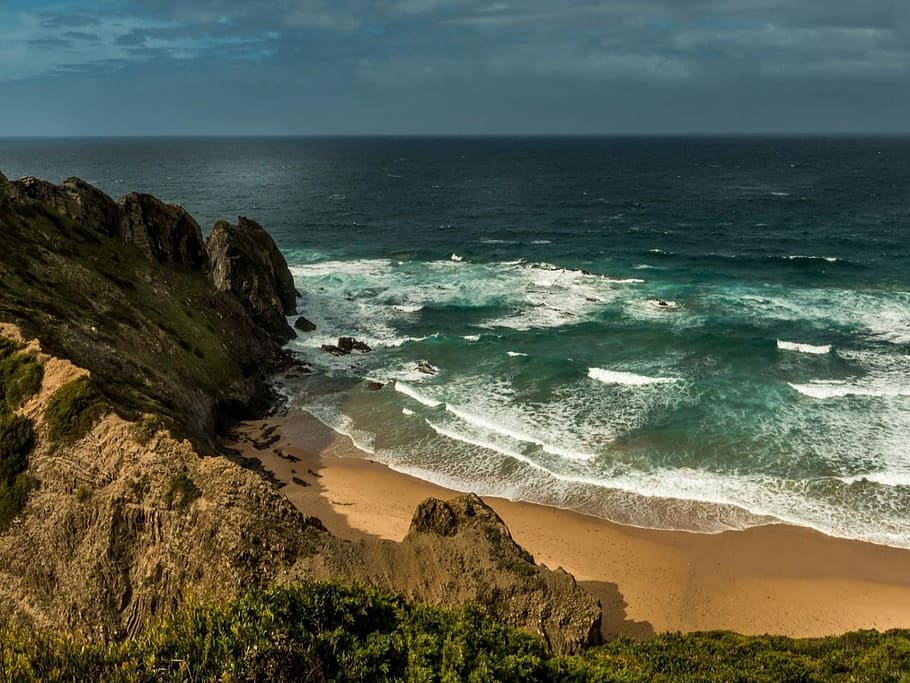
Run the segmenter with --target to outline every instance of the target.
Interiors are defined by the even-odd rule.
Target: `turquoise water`
[[[0,141],[0,169],[9,175],[85,176],[113,194],[137,187],[185,204],[204,224],[237,212],[257,218],[278,238],[303,295],[300,308],[319,328],[291,343],[316,371],[284,387],[294,405],[307,409],[394,468],[457,488],[577,509],[627,524],[710,532],[780,521],[813,527],[830,534],[910,548],[910,142],[906,139],[666,139],[496,139]],[[371,344],[373,352],[337,358],[318,348],[347,334]],[[422,360],[438,369],[432,376],[417,369]]]

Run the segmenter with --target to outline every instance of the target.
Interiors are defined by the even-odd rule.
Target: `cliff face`
[[[230,289],[220,290],[213,285],[208,256],[198,225],[182,207],[167,205],[148,195],[130,194],[116,202],[81,180],[71,179],[58,186],[29,177],[12,183],[0,176],[0,234],[5,244],[17,245],[0,253],[0,319],[18,324],[28,336],[39,338],[45,349],[92,371],[97,386],[127,418],[146,411],[167,414],[195,442],[210,445],[219,417],[267,403],[266,375],[284,361],[279,346],[290,337],[263,327],[261,321],[282,319],[287,300],[256,299],[256,318],[251,315],[250,302]],[[240,229],[221,240],[225,251],[243,251],[246,229]],[[260,250],[278,252],[262,228],[254,231]],[[287,270],[277,275],[278,262],[261,276],[263,280],[292,278]],[[259,264],[246,265],[246,273],[254,273]]]
[[[306,577],[343,578],[372,583],[416,599],[445,604],[475,601],[499,619],[541,635],[555,652],[569,652],[597,639],[600,608],[566,573],[540,567],[514,542],[502,521],[476,497],[421,505],[405,542],[346,542],[332,537],[317,519],[301,515],[271,483],[228,458],[212,453],[218,415],[226,419],[265,405],[268,374],[286,361],[279,346],[293,334],[284,317],[295,310],[297,295],[285,261],[267,233],[253,221],[219,222],[204,245],[198,224],[180,207],[166,205],[147,195],[128,195],[117,202],[75,178],[57,186],[31,178],[11,183],[0,174],[0,240],[11,247],[0,251],[0,524],[0,614],[105,638],[134,632],[150,615],[173,608],[190,594],[199,599],[236,595],[253,584]]]
[[[274,337],[285,341],[294,338],[295,334],[287,322],[286,316],[297,314],[297,293],[285,259],[269,235],[259,224],[241,216],[236,226],[224,221],[219,221],[214,225],[206,243],[206,247],[212,268],[212,279],[217,290],[231,293],[244,303],[253,320]]]

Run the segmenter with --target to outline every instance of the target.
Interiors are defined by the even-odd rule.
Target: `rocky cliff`
[[[132,633],[150,616],[187,599],[234,596],[251,585],[309,577],[346,578],[388,587],[409,597],[444,604],[474,601],[503,621],[542,635],[555,652],[569,652],[597,639],[600,606],[565,573],[540,567],[514,542],[502,521],[476,497],[421,505],[405,542],[348,542],[332,537],[318,520],[298,512],[272,483],[213,448],[218,424],[268,405],[268,374],[288,361],[279,347],[292,333],[284,317],[296,309],[296,293],[285,261],[267,233],[253,221],[219,222],[205,243],[198,225],[184,210],[144,195],[129,195],[116,202],[81,180],[71,179],[58,186],[31,178],[10,182],[0,174],[0,239],[10,246],[0,256],[0,404],[0,613],[52,627],[106,638]]]

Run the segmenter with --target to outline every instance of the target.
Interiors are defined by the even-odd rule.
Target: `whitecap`
[[[511,351],[507,351],[507,355],[510,357],[526,357],[529,355],[525,353]]]
[[[850,396],[880,398],[910,397],[910,387],[902,387],[890,385],[851,385],[841,381],[825,381],[819,380],[804,384],[794,383],[787,384],[799,393],[809,397],[822,400]]]
[[[535,436],[502,425],[482,417],[467,412],[450,404],[446,404],[446,411],[468,423],[486,430],[514,440],[533,444],[541,447],[544,451],[564,457],[581,460],[593,459],[594,455],[579,453],[574,451],[564,450],[556,446],[547,443]]]
[[[789,197],[791,193],[780,191],[771,191],[770,195],[778,197]]]
[[[414,416],[415,412],[414,411],[407,408],[403,408],[402,410],[402,414],[406,416]]]
[[[393,309],[406,313],[415,313],[424,309],[423,305],[417,304],[413,304],[409,305],[405,304],[393,305]]]
[[[471,342],[475,342],[480,340],[480,335],[466,335],[462,337],[462,338],[467,341]]]
[[[650,377],[629,372],[615,371],[598,368],[588,368],[588,375],[589,377],[598,381],[609,384],[616,384],[636,386],[642,385],[677,382],[680,378]]]
[[[442,403],[422,394],[411,386],[401,381],[395,381],[395,390],[426,406],[433,408],[439,407]]]
[[[541,239],[537,240],[533,240],[532,239],[531,244],[539,245],[550,244],[552,243],[551,240]]]
[[[826,354],[830,352],[832,348],[830,344],[826,345],[814,345],[803,343],[786,341],[782,340],[776,340],[777,348],[781,350],[792,351],[811,354]]]
[[[454,253],[452,253],[450,257],[450,260],[454,262],[461,262],[463,261],[463,257],[458,255]]]

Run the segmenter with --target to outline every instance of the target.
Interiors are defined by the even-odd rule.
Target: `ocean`
[[[301,311],[319,327],[290,343],[315,370],[282,386],[292,406],[305,409],[396,470],[462,490],[570,508],[626,524],[706,533],[783,521],[831,534],[910,549],[910,137],[665,138],[271,138],[0,140],[0,170],[8,176],[37,175],[57,182],[76,174],[115,196],[137,189],[185,206],[206,229],[218,218],[245,215],[261,222],[281,246],[302,293]],[[371,353],[334,357],[319,350],[344,334],[371,345]]]

